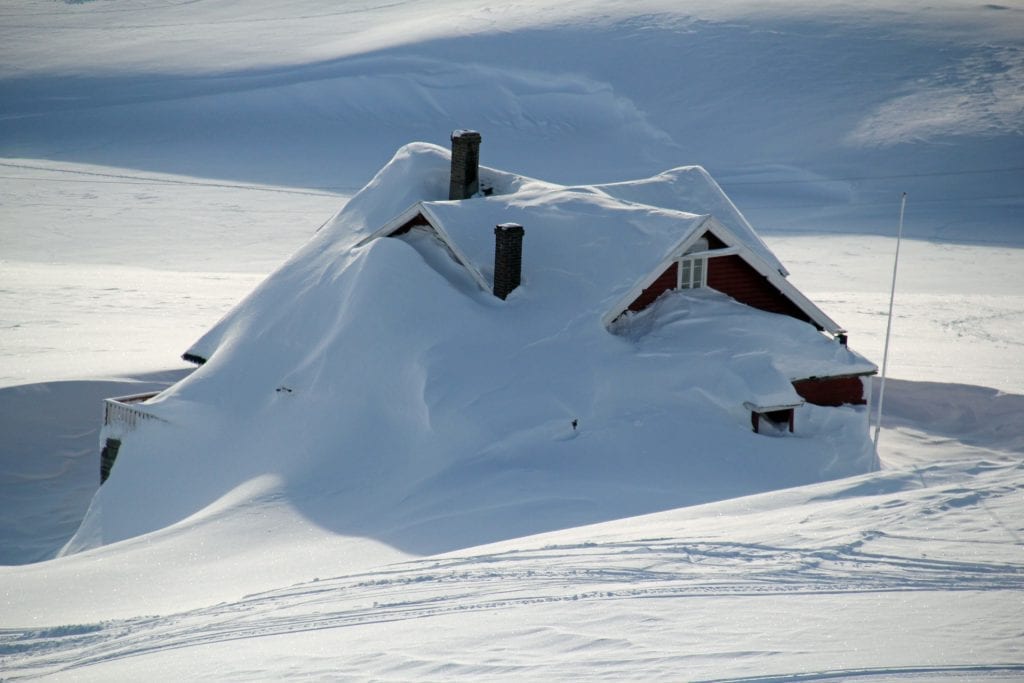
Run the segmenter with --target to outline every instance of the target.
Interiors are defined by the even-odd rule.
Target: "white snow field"
[[[1018,681],[1024,677],[1024,113],[1024,5],[1019,2],[620,2],[351,2],[25,0],[0,6],[0,565],[0,680],[371,680]],[[671,297],[647,314],[658,332],[620,346],[588,332],[582,315],[544,334],[538,278],[502,303],[470,299],[452,278],[416,276],[405,291],[389,275],[424,265],[396,240],[322,262],[326,278],[303,293],[348,291],[346,309],[286,305],[294,337],[263,309],[215,323],[290,256],[314,253],[349,198],[408,141],[447,145],[451,129],[483,131],[482,163],[565,185],[619,182],[694,163],[707,168],[790,271],[789,280],[850,332],[850,347],[881,365],[900,192],[909,192],[877,470],[871,454],[829,439],[837,425],[805,406],[793,437],[761,436],[651,377],[654,360],[686,343],[713,344],[728,335],[690,324],[727,304],[712,297]],[[167,388],[162,404],[191,429],[147,423],[127,439],[112,475],[97,496],[102,398]],[[474,343],[501,344],[497,320],[509,313],[538,337],[500,371],[487,365]],[[735,379],[708,348],[694,347],[678,381],[724,372],[707,396],[718,401],[735,390]],[[178,358],[210,329],[228,354],[195,372]],[[491,415],[539,386],[549,393],[529,407]],[[862,436],[868,411],[848,408],[840,422]],[[440,327],[489,320],[477,338]],[[588,341],[578,354],[547,353],[567,339]],[[757,325],[744,313],[727,322],[747,332]],[[381,291],[396,308],[370,315]],[[489,387],[453,378],[453,363]],[[744,342],[778,351],[779,339]]]

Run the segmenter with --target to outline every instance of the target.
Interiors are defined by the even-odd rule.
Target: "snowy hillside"
[[[1024,597],[1024,231],[1024,7],[1019,3],[673,2],[660,0],[493,4],[465,0],[370,2],[30,0],[0,6],[0,565],[0,666],[0,677],[69,680],[818,680],[1019,680],[1024,673],[1020,613]],[[747,393],[788,387],[795,368],[835,361],[836,344],[806,325],[781,325],[710,292],[672,295],[609,335],[600,312],[633,283],[603,282],[600,240],[584,241],[575,262],[527,222],[528,213],[586,207],[633,217],[638,204],[713,215],[739,233],[748,218],[795,285],[850,332],[850,347],[880,362],[899,192],[910,192],[900,277],[879,461],[866,445],[866,410],[799,407],[794,434],[754,435],[742,403]],[[526,226],[523,286],[500,302],[449,260],[434,258],[429,234],[354,244],[419,200],[446,225],[519,219]],[[351,198],[409,140],[435,152],[462,126],[484,131],[481,159],[498,194],[463,211],[443,206],[442,179],[416,154],[397,183]],[[152,404],[158,416],[126,437],[112,476],[95,497],[103,397],[164,389],[192,372],[178,357],[187,349],[210,360]],[[695,197],[693,163],[707,168],[735,204],[676,206],[677,191]],[[485,252],[451,230],[488,282]],[[566,301],[584,293],[587,307],[566,316]]]
[[[392,3],[303,1],[285,4],[256,0],[241,7],[213,0],[187,3],[29,0],[0,9],[0,102],[0,155],[14,159],[47,160],[352,193],[404,143],[414,139],[446,144],[448,131],[461,126],[489,131],[485,156],[524,174],[563,183],[595,183],[643,177],[687,162],[705,165],[760,229],[891,231],[893,196],[906,189],[915,201],[912,235],[1022,245],[1018,220],[1024,146],[1021,140],[1024,13],[1019,3],[920,2],[817,3],[695,2],[596,0],[558,5],[534,0],[501,6],[464,0]]]
[[[70,374],[161,369],[236,300],[300,245],[403,144],[414,139],[445,145],[453,127],[486,130],[483,163],[562,183],[603,183],[644,177],[688,163],[706,166],[761,233],[892,234],[900,191],[911,193],[906,233],[919,239],[1019,247],[1024,150],[1021,43],[1024,15],[1019,3],[773,3],[770,10],[746,1],[677,3],[662,0],[494,5],[465,1],[380,3],[306,0],[286,5],[258,0],[239,6],[213,0],[187,3],[29,0],[0,7],[0,179],[5,281],[0,311],[18,335],[3,341],[2,385],[66,378]],[[55,336],[68,329],[89,339],[73,364],[64,353],[46,356]],[[971,320],[988,328],[1014,314],[1014,302],[974,301],[986,314]],[[91,289],[70,329],[61,292]],[[93,320],[96,299],[132,316],[107,325]],[[137,293],[158,297],[160,313],[173,309],[174,325],[139,301]],[[872,288],[884,291],[885,265],[870,262]],[[103,342],[106,326],[119,330],[116,354]],[[876,240],[863,250],[873,256],[892,251]],[[939,328],[961,322],[941,317]],[[991,344],[989,329],[976,342]]]

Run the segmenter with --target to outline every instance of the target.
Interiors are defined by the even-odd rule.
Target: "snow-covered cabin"
[[[582,289],[579,299],[567,300],[553,287],[544,301],[563,304],[577,314],[588,309],[601,312],[600,321],[609,330],[625,315],[645,310],[666,292],[710,288],[750,307],[802,320],[845,347],[848,333],[788,281],[788,272],[708,173],[700,166],[678,167],[649,179],[601,185],[565,187],[476,166],[481,137],[472,130],[453,133],[455,152],[450,163],[445,150],[422,143],[409,144],[366,188],[391,185],[388,176],[414,162],[421,176],[405,197],[416,200],[355,242],[355,249],[382,237],[399,237],[413,244],[428,236],[433,242],[417,246],[431,264],[443,252],[482,290],[491,292],[496,244],[493,228],[510,225],[529,226],[529,256],[524,277],[529,281],[543,269],[567,268],[594,286]],[[800,396],[819,405],[864,404],[867,396],[860,378],[875,374],[877,367],[853,353],[839,357],[831,367],[813,366],[806,375],[791,378]],[[186,359],[202,364],[231,320],[231,315],[184,354]],[[445,174],[451,199],[439,197],[440,177],[450,164],[451,172]],[[460,196],[459,174],[471,176]],[[359,202],[379,193],[363,191]],[[365,230],[371,219],[363,218],[358,226]],[[344,222],[344,211],[332,223]],[[395,206],[394,197],[382,203]],[[473,168],[465,170],[467,157]]]
[[[485,442],[561,414],[573,430],[641,411],[664,412],[667,405],[706,405],[738,429],[761,431],[767,420],[778,434],[794,428],[794,412],[804,406],[864,405],[873,364],[847,347],[847,333],[789,282],[785,268],[706,171],[696,166],[679,167],[647,179],[601,185],[564,186],[478,165],[481,138],[471,130],[453,133],[453,151],[427,143],[407,144],[313,239],[185,352],[184,358],[203,366],[185,381],[133,410],[168,423],[200,417],[185,404],[213,405],[228,415],[254,415],[273,408],[267,401],[309,401],[301,419],[307,425],[326,400],[334,417],[348,409],[400,431],[467,447],[474,438]],[[334,424],[338,441],[363,443],[362,439]],[[865,445],[851,444],[852,459],[863,457]],[[106,437],[120,439],[117,427],[108,425]],[[855,420],[867,429],[864,410]]]

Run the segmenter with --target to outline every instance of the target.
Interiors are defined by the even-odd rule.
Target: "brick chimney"
[[[479,150],[482,138],[479,132],[468,130],[456,130],[451,135],[452,148],[449,199],[454,200],[468,199],[479,192]]]
[[[523,238],[525,231],[521,225],[513,223],[506,223],[495,226],[495,253],[493,294],[503,300],[521,283],[522,247]]]

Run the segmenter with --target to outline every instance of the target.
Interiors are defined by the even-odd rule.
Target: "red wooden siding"
[[[797,306],[784,295],[764,277],[737,255],[714,257],[708,259],[707,285],[749,306],[770,312],[787,315],[814,324],[812,320]]]
[[[839,406],[845,404],[863,405],[867,402],[864,393],[864,386],[861,376],[845,376],[839,377],[814,378],[794,381],[793,386],[797,393],[809,403],[824,406]]]
[[[674,262],[648,287],[644,289],[640,295],[629,305],[628,310],[636,312],[642,310],[651,304],[664,292],[670,290],[675,289],[678,281],[678,264]]]

